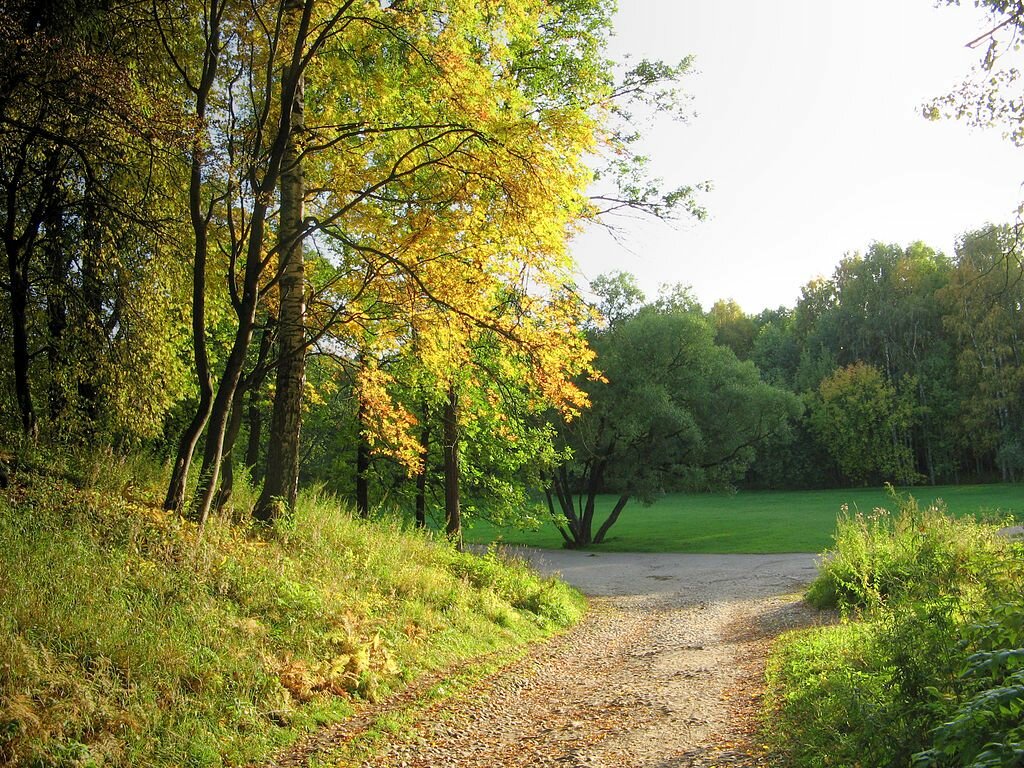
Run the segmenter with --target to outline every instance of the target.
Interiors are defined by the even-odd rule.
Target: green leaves
[[[913,458],[903,438],[910,425],[911,409],[906,399],[900,397],[894,387],[886,381],[880,371],[864,363],[856,363],[836,371],[822,382],[818,391],[819,398],[813,402],[811,420],[819,438],[828,448],[845,474],[855,481],[888,480],[904,483],[913,480]]]
[[[755,446],[780,429],[800,411],[796,397],[763,383],[753,364],[740,362],[729,348],[715,345],[714,330],[686,291],[677,291],[637,310],[635,304],[639,295],[628,276],[618,273],[596,282],[612,320],[609,327],[591,334],[598,365],[606,380],[584,383],[593,407],[561,431],[573,457],[563,481],[562,497],[580,491],[592,500],[596,493],[615,493],[649,502],[666,491],[727,487],[740,478],[753,458]],[[590,544],[586,524],[576,543]],[[582,509],[575,514],[587,517]]]

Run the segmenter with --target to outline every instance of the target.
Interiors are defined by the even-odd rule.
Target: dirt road
[[[556,573],[594,598],[592,611],[580,625],[484,683],[472,695],[428,713],[418,737],[398,744],[362,768],[401,768],[557,766],[567,768],[682,768],[686,766],[760,766],[770,764],[751,744],[765,650],[771,638],[783,629],[815,620],[797,594],[815,575],[813,555],[688,555],[518,551],[543,572]]]

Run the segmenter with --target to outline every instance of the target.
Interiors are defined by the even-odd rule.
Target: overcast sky
[[[935,8],[931,0],[735,0],[621,0],[612,53],[673,60],[694,53],[698,72],[684,81],[698,116],[685,125],[661,120],[648,129],[643,149],[652,159],[654,172],[672,186],[710,180],[715,189],[702,198],[711,218],[703,223],[682,221],[673,226],[626,219],[623,246],[597,228],[577,238],[572,246],[585,279],[615,268],[633,272],[650,296],[665,282],[690,284],[705,307],[720,298],[734,298],[748,312],[795,303],[802,286],[817,275],[829,276],[845,253],[865,250],[874,239],[904,245],[918,239],[951,254],[957,235],[991,221],[1010,222],[1023,195],[1024,151],[1015,149],[995,131],[977,131],[951,121],[930,122],[921,117],[922,104],[955,88],[980,58],[964,45],[987,29],[985,17],[974,8]]]

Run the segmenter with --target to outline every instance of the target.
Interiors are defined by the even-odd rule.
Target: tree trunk
[[[49,367],[48,398],[48,410],[51,423],[57,424],[61,421],[68,404],[63,378],[67,365],[64,334],[68,327],[67,279],[70,268],[70,260],[64,247],[63,217],[56,204],[52,202],[47,209],[46,222],[48,261],[48,279],[46,303],[48,336],[47,353]]]
[[[230,499],[233,492],[234,475],[233,470],[233,452],[242,423],[243,406],[248,386],[241,381],[235,392],[225,433],[220,484],[213,505],[216,510],[221,511]]]
[[[196,507],[192,517],[201,525],[205,524],[210,512],[219,480],[227,426],[235,392],[238,386],[253,331],[256,298],[254,294],[250,301],[252,308],[250,312],[242,311],[240,318],[240,323],[213,401],[208,424],[208,429],[198,487],[196,493]]]
[[[600,528],[593,540],[594,545],[603,543],[605,536],[610,529],[617,521],[620,515],[630,498],[630,494],[623,494],[618,499],[615,506],[609,516]]]
[[[278,326],[278,362],[275,394],[268,443],[267,467],[264,487],[253,513],[259,521],[270,522],[281,510],[280,500],[288,511],[294,510],[297,496],[300,450],[301,411],[305,366],[305,287],[303,253],[303,206],[305,193],[301,155],[301,136],[305,129],[304,114],[304,85],[302,73],[298,72],[284,79],[294,82],[293,98],[287,106],[291,111],[289,135],[283,158],[280,185],[281,198],[279,228],[281,269]],[[303,2],[290,0],[285,5],[285,25],[296,26],[303,9]]]
[[[87,199],[85,209],[85,244],[82,260],[82,301],[85,311],[84,331],[87,337],[85,355],[97,355],[104,341],[104,309],[103,278],[100,268],[104,247],[104,238],[99,207],[96,203],[94,189],[86,188]],[[99,419],[100,409],[100,393],[95,376],[88,371],[77,382],[79,404],[86,416],[87,434],[91,432]]]
[[[577,547],[582,548],[598,542],[593,538],[593,523],[595,511],[596,497],[602,486],[606,460],[594,460],[591,464],[586,489],[586,501],[580,517],[579,528],[577,538]]]
[[[276,318],[269,314],[262,330],[257,361],[246,382],[245,388],[248,395],[246,410],[246,418],[248,430],[246,452],[243,461],[251,482],[254,487],[259,484],[258,472],[262,427],[262,412],[259,398],[269,369],[268,360],[273,347],[276,334]]]
[[[259,472],[260,460],[260,450],[262,438],[262,411],[259,400],[262,389],[262,381],[249,388],[247,410],[247,426],[248,432],[246,452],[244,462],[252,483],[258,485],[263,475]]]
[[[561,466],[557,469],[552,482],[552,487],[559,502],[561,512],[567,523],[568,531],[562,531],[560,525],[559,527],[568,548],[579,548],[582,534],[581,519],[575,508],[569,482],[568,473],[565,467]]]
[[[358,428],[356,440],[356,471],[355,475],[356,491],[356,505],[358,516],[364,519],[369,518],[369,498],[368,475],[370,464],[370,448],[364,432],[365,426],[365,409],[361,401],[360,403],[357,416]]]
[[[30,358],[27,314],[28,296],[28,282],[12,262],[16,260],[9,255],[8,260],[11,265],[9,272],[11,288],[11,307],[13,338],[13,356],[16,397],[19,408],[23,433],[33,439],[38,436],[38,421],[32,400],[30,380]]]
[[[199,485],[195,495],[196,502],[192,517],[203,526],[208,517],[218,483],[226,429],[232,402],[242,374],[255,326],[256,309],[259,301],[259,283],[262,271],[261,262],[262,245],[268,206],[257,197],[250,218],[250,229],[243,283],[242,297],[237,309],[238,325],[233,343],[215,392],[210,414]]]
[[[197,498],[195,517],[202,525],[207,519],[219,478],[226,425],[231,404],[242,373],[255,326],[256,311],[260,295],[260,281],[263,272],[264,240],[268,210],[273,197],[272,192],[280,180],[285,154],[291,138],[290,124],[292,109],[281,109],[279,125],[266,162],[266,171],[261,182],[253,189],[241,298],[236,307],[239,322],[231,349],[213,401]],[[308,0],[306,4],[299,4],[303,11],[301,19],[282,84],[282,104],[291,104],[298,84],[286,72],[301,73],[296,68],[302,65],[301,43],[309,33],[313,3]],[[292,0],[288,6],[293,7],[297,4]]]
[[[262,334],[257,359],[249,375],[241,378],[235,392],[224,440],[221,483],[214,504],[218,511],[225,507],[233,492],[234,474],[234,461],[233,454],[242,422],[246,395],[252,388],[261,386],[267,371],[267,360],[272,345],[274,320],[271,316],[267,321]]]
[[[415,520],[416,527],[420,529],[426,529],[426,493],[428,474],[429,449],[430,445],[429,406],[424,405],[423,412],[423,424],[420,436],[420,443],[422,455],[422,463],[416,477]]]
[[[190,157],[189,204],[190,223],[193,231],[192,310],[191,314],[193,354],[199,398],[195,413],[179,439],[176,456],[164,504],[164,509],[181,513],[184,508],[188,475],[196,446],[212,410],[213,386],[206,340],[205,310],[206,290],[206,272],[208,256],[208,229],[212,210],[203,210],[203,169],[205,158],[200,146],[194,146]],[[206,47],[204,53],[202,76],[197,89],[195,113],[200,125],[205,121],[209,96],[219,66],[220,44],[220,24],[223,8],[216,0],[208,6]]]
[[[550,518],[563,539],[564,547],[571,548],[573,544],[573,540],[566,526],[561,521],[561,519],[567,519],[568,516],[563,505],[561,511],[557,513],[554,506],[553,487],[558,482],[557,477],[554,477],[550,486],[545,491]],[[561,497],[559,494],[559,501],[561,505]]]
[[[196,379],[199,389],[199,399],[195,413],[180,438],[170,481],[163,509],[180,512],[184,508],[187,479],[196,446],[212,410],[213,390],[206,339],[205,312],[206,288],[206,269],[208,253],[208,221],[202,210],[202,160],[198,150],[194,150],[192,159],[189,198],[190,213],[194,237],[192,288],[192,337]]]
[[[445,491],[446,536],[461,549],[461,521],[459,479],[459,438],[458,415],[458,396],[454,384],[449,387],[443,414],[443,452]]]

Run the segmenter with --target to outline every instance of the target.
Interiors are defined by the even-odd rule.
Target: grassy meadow
[[[744,491],[733,494],[667,494],[649,507],[631,500],[603,544],[596,547],[608,551],[722,553],[819,552],[832,545],[836,521],[843,505],[867,513],[877,507],[892,509],[897,505],[884,487],[814,491]],[[942,499],[951,515],[1001,519],[1009,515],[1024,516],[1024,498],[1020,484],[993,484],[989,485],[918,487],[898,490],[901,496],[912,495],[923,507]],[[561,548],[563,538],[549,521],[536,530],[520,530],[476,520],[465,534],[469,542],[485,544],[495,541],[549,548]],[[594,531],[609,513],[617,497],[599,497]]]

